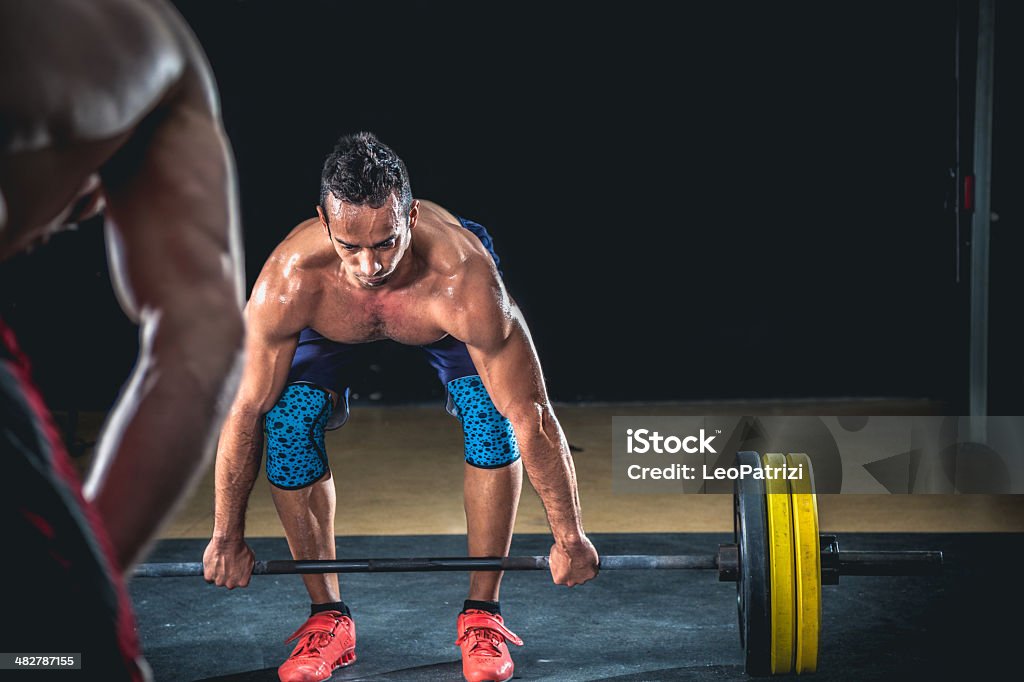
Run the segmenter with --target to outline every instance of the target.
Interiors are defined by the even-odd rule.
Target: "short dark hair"
[[[326,217],[327,211],[326,200],[329,193],[341,201],[378,208],[384,205],[393,192],[405,213],[411,209],[413,198],[408,174],[405,164],[393,150],[381,142],[372,132],[359,132],[341,137],[325,161],[321,175],[320,204]]]

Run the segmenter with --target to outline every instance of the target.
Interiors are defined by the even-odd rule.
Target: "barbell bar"
[[[390,558],[320,560],[257,560],[251,574],[259,575],[400,572],[471,571],[524,571],[549,569],[549,556],[512,556],[508,557]],[[876,576],[901,575],[934,575],[941,571],[942,553],[934,551],[835,551],[829,555],[832,559],[826,562],[840,575]],[[718,554],[668,555],[611,555],[600,557],[600,570],[718,570],[722,581],[737,581],[736,559],[729,556],[736,544],[722,544]],[[140,563],[132,574],[136,578],[194,577],[203,575],[203,564],[199,562]],[[822,535],[822,542],[830,543],[836,536]]]

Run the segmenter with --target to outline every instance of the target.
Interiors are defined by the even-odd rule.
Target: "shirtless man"
[[[0,564],[5,651],[81,655],[82,670],[93,680],[140,680],[147,675],[122,577],[144,554],[152,539],[212,454],[214,439],[233,393],[242,347],[244,286],[232,164],[209,68],[196,40],[177,12],[163,0],[6,0],[0,4],[0,261],[47,239],[62,228],[107,208],[106,240],[112,278],[123,309],[141,325],[138,360],[102,432],[84,492],[9,329],[0,322],[0,451],[6,479],[0,518],[12,555]],[[68,344],[73,346],[77,330],[68,329]]]
[[[384,339],[422,348],[448,390],[449,410],[461,419],[465,438],[464,492],[470,556],[502,556],[508,554],[521,485],[523,464],[542,500],[555,541],[550,552],[553,581],[573,587],[596,576],[598,556],[582,528],[573,461],[547,395],[538,359],[521,313],[504,289],[489,235],[482,227],[427,201],[413,199],[405,166],[393,151],[367,132],[341,138],[324,165],[317,216],[298,225],[272,253],[256,282],[246,310],[249,339],[242,383],[221,435],[216,463],[215,527],[204,557],[206,580],[230,588],[248,585],[255,557],[244,540],[244,514],[266,440],[268,479],[294,559],[335,559],[335,489],[323,444],[324,428],[338,428],[348,417],[346,370],[354,345]],[[336,574],[302,576],[312,601],[311,616],[292,637],[300,641],[278,672],[284,682],[328,679],[333,669],[355,660],[355,628],[348,609],[342,601]],[[465,677],[470,680],[507,680],[514,670],[505,642],[522,643],[503,623],[498,603],[500,572],[471,573],[469,594],[457,624]]]

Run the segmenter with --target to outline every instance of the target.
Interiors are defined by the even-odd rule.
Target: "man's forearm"
[[[127,569],[140,558],[151,540],[197,478],[206,469],[215,436],[237,385],[243,330],[240,312],[229,307],[200,316],[191,310],[187,322],[171,313],[154,314],[143,322],[140,353],[136,367],[101,436],[92,470],[85,487],[86,495],[94,500],[122,567]]]
[[[563,545],[572,544],[583,535],[580,507],[574,464],[564,435],[552,410],[548,408],[538,408],[537,413],[512,421],[525,468],[531,483],[541,498],[555,541]]]
[[[244,537],[246,508],[253,486],[258,474],[263,445],[263,433],[260,422],[261,415],[253,409],[235,406],[230,413],[221,435],[215,467],[215,481],[214,538],[240,539]]]

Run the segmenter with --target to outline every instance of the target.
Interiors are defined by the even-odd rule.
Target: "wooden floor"
[[[338,492],[337,535],[464,534],[465,522],[462,506],[462,449],[460,425],[438,406],[358,406],[346,427],[327,434],[327,449]],[[763,405],[710,403],[686,404],[558,405],[556,411],[570,442],[582,449],[574,453],[585,525],[589,532],[726,532],[732,529],[732,500],[730,495],[714,494],[625,495],[611,492],[611,416],[706,414],[841,414],[850,407],[834,403],[825,412],[820,402]],[[887,495],[818,495],[822,532],[1024,532],[1024,495]],[[166,538],[208,538],[212,528],[213,485],[211,468],[161,535]],[[246,532],[252,537],[283,535],[262,471],[249,504]],[[548,532],[540,500],[529,485],[525,483],[515,531],[522,533]],[[857,403],[859,414],[899,414],[901,409],[927,411],[928,405],[914,404],[901,405],[890,402],[874,404]],[[87,413],[80,418],[79,435],[92,441],[103,415]],[[75,461],[81,470],[89,465],[89,452]]]

